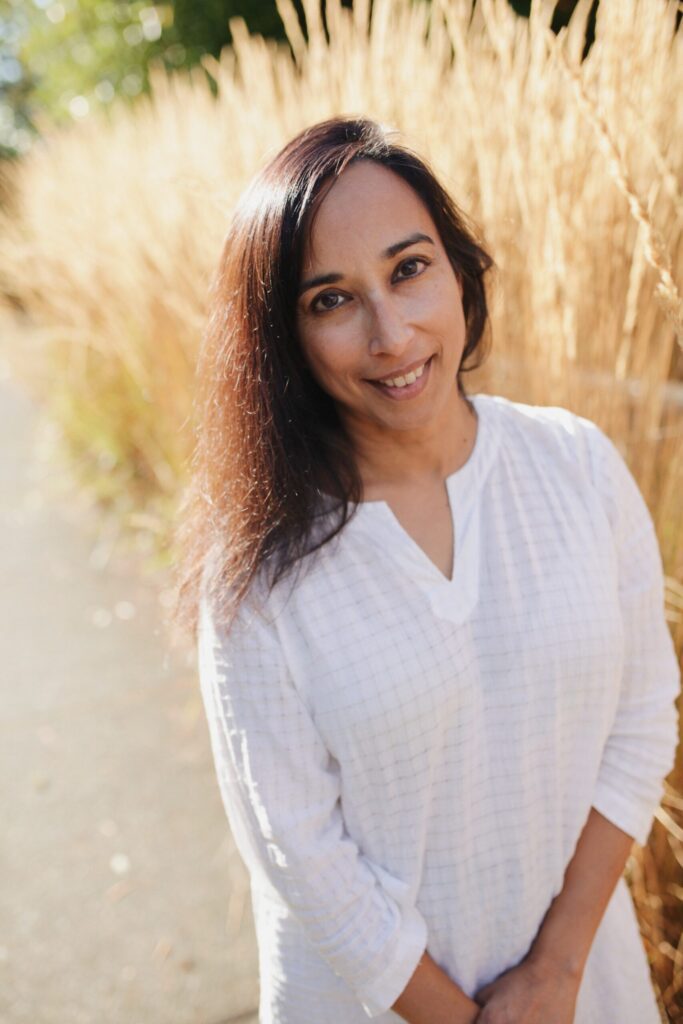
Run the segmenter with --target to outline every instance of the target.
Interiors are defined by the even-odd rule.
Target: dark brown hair
[[[191,467],[191,478],[181,506],[176,529],[177,601],[172,621],[196,638],[203,575],[212,565],[204,584],[227,624],[256,577],[265,569],[268,589],[339,532],[362,497],[362,486],[350,442],[332,399],[319,387],[305,361],[295,328],[295,311],[304,247],[313,214],[338,175],[352,162],[370,159],[394,172],[410,185],[428,209],[463,290],[466,341],[456,384],[465,398],[461,375],[482,363],[482,341],[489,314],[483,276],[494,264],[469,224],[424,161],[391,138],[394,133],[368,118],[338,117],[317,124],[295,136],[253,180],[237,204],[210,291],[210,311],[198,358],[194,411],[196,444]],[[322,494],[338,497],[336,508],[323,510]]]

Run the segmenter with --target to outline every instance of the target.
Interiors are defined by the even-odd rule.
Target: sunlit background
[[[0,6],[0,394],[3,446],[0,509],[3,519],[5,704],[10,725],[0,760],[0,788],[10,839],[0,900],[0,1019],[35,1024],[252,1021],[257,998],[255,949],[244,872],[229,837],[213,773],[191,645],[171,633],[164,614],[172,602],[172,526],[191,451],[193,373],[212,275],[235,199],[251,175],[300,128],[336,113],[365,113],[395,126],[434,166],[459,204],[478,224],[498,267],[490,294],[492,354],[467,385],[534,404],[564,405],[596,421],[617,443],[638,481],[656,524],[666,575],[666,613],[677,651],[683,656],[683,33],[683,4],[672,0],[588,0],[528,3],[499,0],[328,0],[149,4],[92,0],[5,0]],[[634,847],[626,869],[664,1022],[683,1021],[683,760],[680,749],[646,848]]]

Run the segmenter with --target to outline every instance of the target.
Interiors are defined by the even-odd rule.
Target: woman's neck
[[[436,484],[458,470],[468,459],[475,445],[478,427],[478,417],[473,405],[458,392],[458,401],[449,404],[444,416],[426,428],[415,431],[364,433],[349,431],[356,455],[357,464],[363,485],[364,500],[375,500],[409,487]]]

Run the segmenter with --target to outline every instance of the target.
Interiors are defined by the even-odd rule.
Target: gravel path
[[[168,650],[161,624],[158,588],[140,581],[130,565],[116,564],[90,530],[88,518],[58,498],[50,484],[55,472],[38,453],[37,411],[6,369],[0,380],[0,518],[2,697],[4,727],[0,755],[0,798],[5,838],[0,847],[0,1018],[5,1024],[217,1024],[229,1021],[256,1024],[257,960],[246,874],[230,838],[214,773],[194,664]]]

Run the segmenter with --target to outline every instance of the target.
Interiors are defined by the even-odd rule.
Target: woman
[[[201,684],[221,792],[237,846],[250,872],[260,958],[261,1022],[357,1024],[369,1018],[443,1024],[658,1024],[659,1014],[623,870],[632,842],[645,843],[676,745],[677,663],[663,613],[662,566],[652,522],[637,486],[613,444],[593,423],[562,408],[536,407],[464,390],[463,374],[480,360],[488,310],[483,279],[494,263],[425,164],[371,120],[339,118],[316,125],[294,138],[257,177],[238,204],[213,287],[213,307],[199,363],[198,445],[187,525],[201,573],[198,629]]]

